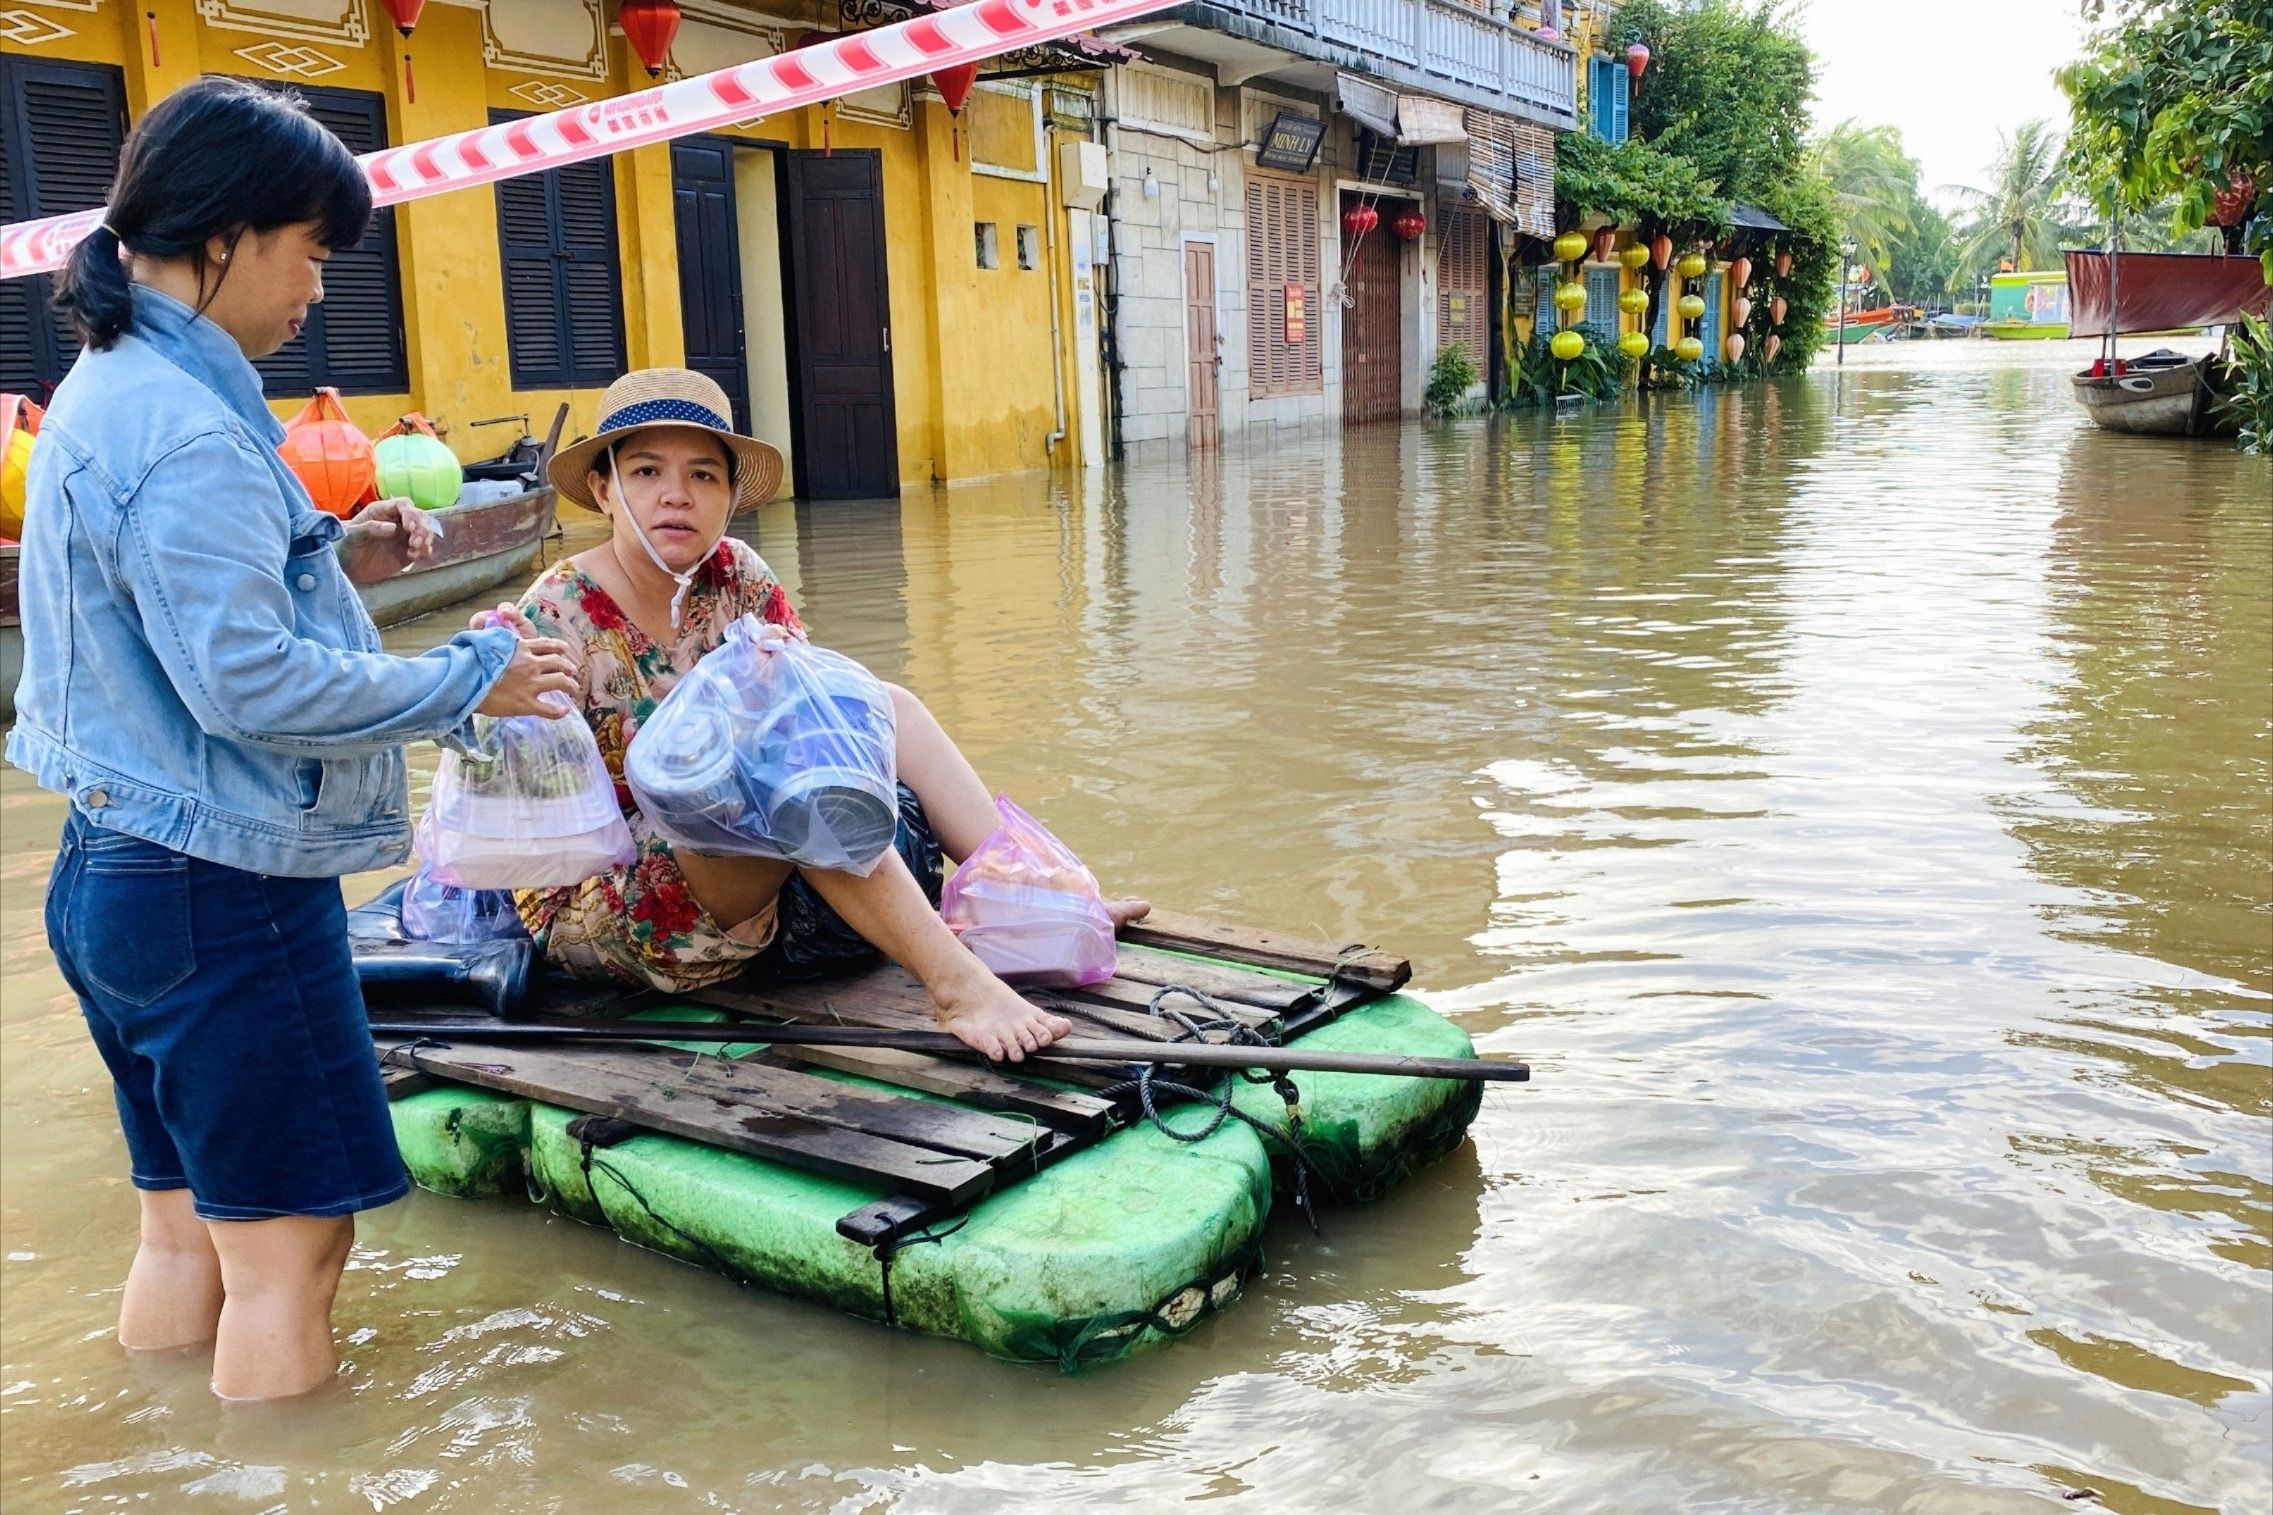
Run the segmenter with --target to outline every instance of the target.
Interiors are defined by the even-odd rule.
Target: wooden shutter
[[[1593,266],[1584,270],[1588,302],[1582,325],[1606,343],[1614,343],[1619,335],[1620,314],[1617,303],[1620,293],[1618,268],[1609,266]]]
[[[624,370],[624,323],[617,251],[611,159],[600,159],[500,182],[496,186],[511,376],[515,388],[584,387],[609,383]],[[492,113],[495,121],[517,119],[514,113]]]
[[[307,395],[317,386],[331,386],[352,394],[392,394],[407,391],[409,384],[393,209],[378,210],[358,246],[335,252],[324,268],[325,299],[311,308],[303,335],[257,364],[269,397]],[[291,89],[305,100],[311,114],[357,155],[388,146],[383,97],[377,93],[254,82],[271,89]]]
[[[0,211],[10,222],[99,207],[107,202],[126,128],[122,73],[114,67],[0,57]],[[79,345],[68,324],[50,308],[52,284],[47,276],[0,280],[0,388],[45,399],[78,356]]]
[[[1321,287],[1318,194],[1313,181],[1281,177],[1250,171],[1247,181],[1246,248],[1249,390],[1256,397],[1319,392],[1322,386]],[[1303,339],[1295,345],[1285,341],[1286,286],[1299,284],[1303,292],[1305,317]]]
[[[1438,348],[1464,347],[1480,370],[1486,365],[1489,323],[1486,310],[1487,252],[1486,224],[1482,213],[1468,208],[1444,211],[1439,232],[1438,298],[1439,302]]]
[[[1589,59],[1589,131],[1600,140],[1615,145],[1627,141],[1630,127],[1630,76],[1622,60],[1595,57]]]

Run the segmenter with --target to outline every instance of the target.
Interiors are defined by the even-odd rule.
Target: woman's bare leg
[[[274,1399],[307,1393],[330,1382],[338,1365],[329,1319],[337,1288],[353,1242],[353,1217],[324,1218],[292,1216],[250,1222],[212,1222],[207,1225],[220,1261],[225,1297],[218,1324],[212,1385],[216,1395],[231,1399]]]
[[[140,1238],[122,1298],[117,1338],[122,1346],[134,1351],[159,1351],[208,1345],[214,1340],[224,1304],[221,1266],[206,1223],[195,1214],[192,1194],[186,1189],[140,1192]]]
[[[792,864],[777,859],[699,854],[682,848],[674,850],[674,858],[697,903],[723,928],[730,930],[748,921],[773,904],[793,871]]]

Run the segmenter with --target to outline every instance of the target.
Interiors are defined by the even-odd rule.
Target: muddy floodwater
[[[1056,825],[1108,881],[1181,909],[1404,952],[1423,996],[1489,1051],[1530,1059],[1535,1082],[1489,1090],[1471,1144],[1374,1208],[1272,1222],[1266,1276],[1239,1306],[1168,1349],[1070,1379],[748,1290],[518,1202],[462,1203],[423,1194],[365,1218],[338,1310],[346,1364],[337,1390],[285,1412],[218,1407],[196,1361],[126,1361],[111,1336],[135,1209],[103,1071],[46,951],[39,911],[61,809],[12,770],[1,781],[0,1504],[14,1511],[1004,1511],[1218,1504],[1252,1510],[2234,1511],[2273,1508],[2273,467],[2226,447],[2096,434],[2066,397],[2065,352],[1975,343],[1877,352],[1776,386],[1565,414],[1302,437],[1076,478],[1013,478],[879,505],[769,506],[747,528],[822,639],[920,692],[993,780]],[[406,651],[447,634],[435,617],[391,636]]]

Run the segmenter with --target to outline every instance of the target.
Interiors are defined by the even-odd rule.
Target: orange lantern
[[[1741,360],[1747,345],[1745,337],[1740,333],[1732,333],[1724,340],[1724,349],[1728,362],[1735,363]]]
[[[1774,264],[1777,276],[1781,278],[1788,277],[1793,265],[1793,254],[1788,250],[1782,250],[1776,254]]]
[[[1781,342],[1780,336],[1772,333],[1764,341],[1762,351],[1764,362],[1770,364],[1774,363],[1780,350]]]
[[[322,388],[288,425],[278,452],[306,488],[316,508],[343,519],[352,515],[359,506],[375,498],[376,461],[373,442],[348,419],[336,388]]]
[[[1674,245],[1670,236],[1661,232],[1652,241],[1650,245],[1652,263],[1656,269],[1662,272],[1668,267],[1673,255]]]
[[[1594,260],[1599,263],[1612,262],[1615,252],[1616,227],[1606,226],[1597,230],[1594,241]]]
[[[1753,308],[1752,300],[1739,294],[1731,300],[1731,312],[1734,325],[1741,327],[1746,323]]]
[[[1729,274],[1734,287],[1741,289],[1749,283],[1753,266],[1750,257],[1741,255],[1733,259],[1729,267]]]
[[[1773,324],[1780,327],[1783,323],[1788,309],[1788,304],[1785,298],[1779,295],[1772,298],[1769,304],[1769,308]]]

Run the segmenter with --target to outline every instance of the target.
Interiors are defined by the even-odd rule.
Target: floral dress
[[[774,905],[732,928],[721,927],[694,898],[666,840],[645,820],[623,778],[624,752],[640,724],[699,658],[720,645],[727,627],[747,612],[796,631],[803,628],[785,592],[759,554],[741,541],[728,537],[698,570],[683,605],[679,636],[670,646],[655,643],[627,616],[606,589],[565,559],[532,584],[519,605],[539,634],[566,640],[579,662],[580,709],[593,730],[639,852],[636,861],[572,886],[518,892],[517,908],[541,953],[577,976],[683,991],[715,984],[736,974],[773,942],[778,918]]]

